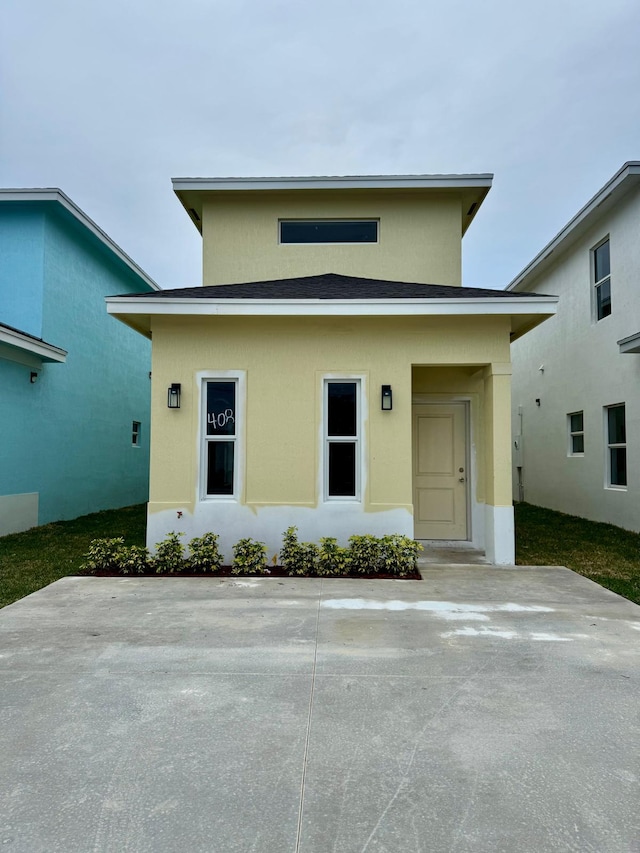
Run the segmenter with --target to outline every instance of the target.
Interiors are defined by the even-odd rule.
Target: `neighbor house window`
[[[132,425],[132,446],[140,446],[141,430],[141,423],[133,420]]]
[[[610,249],[608,238],[593,250],[593,263],[594,277],[596,318],[598,321],[611,314],[610,257]]]
[[[325,496],[329,499],[359,499],[360,464],[359,460],[360,442],[360,381],[336,380],[326,380],[324,392],[325,428],[324,470],[325,474]]]
[[[627,487],[626,442],[625,405],[608,406],[605,410],[607,437],[607,485],[613,487]]]
[[[583,411],[568,414],[569,440],[569,456],[584,455],[584,422]]]
[[[237,460],[236,447],[238,426],[236,412],[237,380],[213,381],[204,382],[204,404],[203,408],[204,418],[203,432],[204,436],[204,496],[234,496],[235,490]]]
[[[378,239],[378,220],[316,220],[312,221],[302,220],[285,220],[279,222],[280,228],[280,243],[285,244],[355,243],[376,243]]]

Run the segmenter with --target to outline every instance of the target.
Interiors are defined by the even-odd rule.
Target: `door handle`
[[[465,478],[464,477],[460,477],[459,480],[459,482],[464,482],[465,480]]]

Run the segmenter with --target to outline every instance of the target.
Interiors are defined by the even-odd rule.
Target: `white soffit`
[[[47,343],[41,340],[20,332],[4,325],[0,325],[0,343],[33,355],[38,357],[43,361],[64,363],[68,354],[66,350]]]
[[[205,193],[298,191],[357,190],[430,190],[455,193],[461,197],[463,208],[462,232],[466,231],[491,187],[493,178],[491,173],[468,174],[333,176],[275,177],[219,177],[173,178],[172,183],[174,191],[195,225],[201,232],[202,198]]]
[[[301,316],[398,317],[421,316],[510,316],[514,339],[556,312],[558,299],[554,296],[529,298],[522,297],[425,299],[333,300],[307,299],[289,300],[231,299],[222,300],[190,298],[166,299],[123,297],[110,297],[106,299],[108,313],[115,315],[123,322],[146,336],[150,336],[151,316],[256,316],[269,317]]]
[[[635,187],[640,186],[640,161],[628,161],[611,179],[567,224],[504,289],[509,290],[527,290],[528,286],[527,282],[544,272],[553,262],[559,251],[564,251],[581,237],[598,217],[607,212]]]
[[[395,189],[403,188],[454,189],[473,187],[491,188],[493,175],[489,173],[475,174],[391,175],[355,176],[258,177],[222,177],[172,178],[173,191],[193,190],[208,191],[240,191],[306,189],[370,189],[374,188]]]
[[[619,351],[621,354],[636,353],[640,353],[640,332],[634,334],[618,341]]]

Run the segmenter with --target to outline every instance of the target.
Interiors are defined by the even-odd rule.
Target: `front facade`
[[[228,560],[233,543],[247,536],[266,542],[272,556],[279,551],[282,531],[294,524],[305,541],[333,535],[345,544],[350,535],[400,533],[420,539],[462,542],[484,549],[495,563],[513,563],[513,529],[510,478],[510,340],[554,311],[554,300],[461,287],[461,237],[490,187],[490,175],[317,179],[180,179],[173,182],[179,197],[203,236],[204,286],[108,300],[108,311],[153,339],[152,450],[148,537],[151,547],[172,529],[193,537],[209,530],[218,533]]]
[[[157,285],[60,190],[0,190],[0,536],[41,524],[147,500],[148,486],[149,416],[150,400],[150,342],[104,316],[105,295],[157,290]]]
[[[640,531],[640,399],[638,395],[640,364],[640,301],[637,294],[640,271],[640,162],[626,163],[508,287],[509,292],[529,291],[560,296],[557,315],[512,346],[513,373],[514,497],[540,506]]]

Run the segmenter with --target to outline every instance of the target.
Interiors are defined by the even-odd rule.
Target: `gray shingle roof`
[[[357,277],[331,273],[326,274],[244,283],[160,290],[141,293],[133,296],[156,300],[180,298],[191,299],[238,299],[277,300],[322,299],[330,300],[401,299],[446,299],[450,298],[469,299],[495,299],[521,297],[544,297],[540,294],[533,294],[490,289],[403,282]]]

